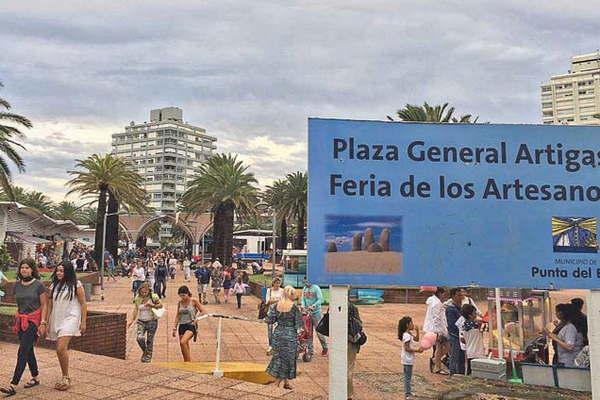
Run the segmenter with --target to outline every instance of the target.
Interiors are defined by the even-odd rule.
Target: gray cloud
[[[218,137],[219,150],[238,152],[253,164],[253,169],[262,181],[280,176],[284,171],[306,168],[305,153],[293,146],[305,142],[307,116],[324,116],[380,120],[406,103],[451,102],[459,113],[479,114],[481,121],[540,123],[539,85],[551,75],[568,70],[570,55],[593,51],[600,46],[597,39],[599,10],[586,4],[548,1],[531,6],[515,0],[501,2],[459,1],[312,1],[294,2],[266,1],[131,1],[107,2],[98,0],[50,2],[29,0],[0,3],[0,34],[3,39],[0,78],[7,86],[1,93],[15,105],[15,110],[28,116],[40,127],[62,122],[82,128],[62,132],[81,144],[64,153],[65,140],[49,139],[43,144],[54,157],[30,151],[26,156],[29,166],[28,175],[17,178],[25,181],[46,167],[51,174],[69,168],[73,160],[92,147],[98,152],[108,146],[110,135],[132,120],[145,121],[151,108],[169,105],[183,106],[185,118]],[[275,160],[263,157],[265,142],[250,149],[248,139],[264,136],[280,154],[292,149],[290,156]]]

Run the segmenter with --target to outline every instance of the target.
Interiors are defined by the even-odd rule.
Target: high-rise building
[[[176,212],[177,204],[200,165],[208,159],[216,148],[216,138],[206,134],[205,129],[188,124],[184,122],[182,109],[175,107],[167,107],[150,111],[150,121],[139,124],[132,122],[126,127],[124,132],[112,134],[112,141],[113,154],[125,158],[129,164],[145,178],[145,187],[151,199],[151,205],[158,214],[171,214]],[[172,227],[168,224],[162,223],[160,233],[161,238],[170,236]]]
[[[542,114],[544,124],[566,124],[589,125],[600,124],[600,52],[572,57],[571,68],[566,74],[552,76],[550,82],[542,84],[541,88]]]

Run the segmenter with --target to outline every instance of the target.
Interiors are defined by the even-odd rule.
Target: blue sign
[[[314,119],[309,119],[309,144],[308,275],[314,283],[366,286],[419,285],[478,285],[486,287],[548,288],[600,288],[600,259],[597,240],[600,203],[600,129],[596,127],[470,124],[433,124]]]

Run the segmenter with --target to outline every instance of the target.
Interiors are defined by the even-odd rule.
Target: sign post
[[[347,390],[348,378],[347,374],[348,364],[347,354],[348,348],[348,286],[330,286],[329,319],[330,317],[329,327],[330,331],[329,335],[330,339],[329,362],[329,400],[348,400],[348,395]]]
[[[504,354],[503,329],[502,320],[501,303],[500,288],[495,288],[495,302],[496,312],[495,319],[496,317],[497,334],[498,358],[502,359],[504,358]]]
[[[591,384],[592,382],[592,399],[600,399],[600,290],[593,290],[589,292],[588,303],[588,334],[590,350]]]

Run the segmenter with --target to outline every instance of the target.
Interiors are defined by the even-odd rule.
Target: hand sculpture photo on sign
[[[402,217],[384,217],[331,215],[326,217],[327,232],[326,237],[326,250],[325,259],[326,270],[331,273],[372,274],[399,274],[402,270]]]

